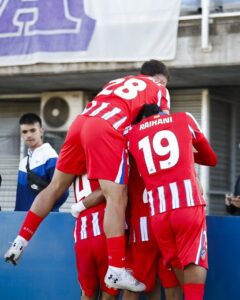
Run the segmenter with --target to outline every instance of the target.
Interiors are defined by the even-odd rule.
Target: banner
[[[42,0],[0,0],[0,66],[23,65],[38,63],[85,62],[119,61],[141,61],[153,58],[164,60],[170,60],[175,58],[179,12],[181,0],[174,0],[168,1],[160,0]]]

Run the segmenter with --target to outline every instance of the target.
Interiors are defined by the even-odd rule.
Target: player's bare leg
[[[205,283],[207,274],[207,270],[204,268],[200,266],[193,264],[189,264],[189,265],[185,267],[184,272],[184,283]]]
[[[200,266],[194,264],[190,264],[184,268],[184,287],[183,285],[184,293],[184,299],[187,300],[193,300],[191,299],[198,300],[203,300],[204,292],[204,287],[206,279],[207,274],[207,270],[204,268]]]
[[[126,256],[125,249],[125,213],[127,202],[127,186],[110,181],[100,179],[99,183],[103,193],[106,199],[106,207],[104,219],[104,229],[107,239],[107,243],[109,262],[109,267],[105,277],[105,282],[107,286],[114,288],[126,289],[131,290],[137,292],[145,290],[145,285],[136,280],[125,268],[125,260]]]
[[[84,295],[82,295],[81,298],[81,300],[97,300],[97,297],[88,297]]]
[[[146,298],[148,300],[161,300],[161,287],[159,281],[157,280],[155,289],[153,291],[146,293],[145,292]]]
[[[168,300],[180,300],[184,299],[181,297],[183,296],[182,289],[178,286],[175,287],[167,288],[164,289],[165,295],[165,299]]]
[[[183,269],[181,269],[173,268],[175,274],[181,286],[184,284],[184,273]]]
[[[109,294],[105,292],[102,292],[101,300],[113,300],[118,299],[118,296],[114,296]]]
[[[115,237],[124,235],[125,229],[125,213],[127,202],[127,186],[122,184],[117,184],[113,182],[106,180],[98,180],[102,191],[106,199],[107,203],[105,212],[104,223],[104,230],[107,238]]]
[[[81,300],[97,300],[98,298],[98,291],[94,296],[90,297],[86,296],[85,292],[82,290],[81,293]]]
[[[140,294],[141,293],[134,292],[127,290],[125,290],[123,291],[122,300],[139,300]]]

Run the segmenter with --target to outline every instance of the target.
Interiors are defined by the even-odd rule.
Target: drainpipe
[[[210,4],[210,0],[201,0],[202,13],[201,24],[201,47],[204,52],[208,52],[212,50],[212,48],[209,41],[209,20]]]

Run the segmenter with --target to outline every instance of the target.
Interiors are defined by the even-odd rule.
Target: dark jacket
[[[240,208],[238,208],[232,205],[228,206],[226,204],[226,209],[229,214],[233,215],[240,216]],[[235,184],[234,191],[234,196],[240,196],[240,177],[239,175]]]

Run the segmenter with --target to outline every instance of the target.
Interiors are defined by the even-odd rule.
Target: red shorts
[[[170,268],[164,264],[163,258],[162,255],[159,259],[158,264],[158,276],[163,287],[164,288],[172,288],[178,286],[180,286],[180,284],[172,268]]]
[[[164,266],[162,262],[162,258],[156,242],[152,240],[152,241],[137,242],[130,244],[127,256],[127,267],[133,270],[134,275],[139,281],[143,282],[146,286],[146,292],[150,292],[155,289],[156,281],[157,276],[159,276],[161,283],[164,288],[173,287],[180,285],[173,271],[169,270],[166,266]]]
[[[117,131],[106,121],[98,117],[90,117],[79,115],[74,121],[69,129],[58,159],[56,168],[62,172],[74,175],[81,175],[87,172],[88,178],[91,179],[103,179],[112,181],[121,184],[127,184],[128,180],[128,164],[126,143],[126,139],[121,133]]]
[[[181,269],[191,263],[201,266],[207,269],[208,267],[208,260],[206,228],[206,223],[205,206],[197,206],[193,207],[180,208],[156,215],[151,218],[152,226],[155,235],[160,248],[163,255],[164,263],[175,268]]]
[[[104,278],[107,271],[108,265],[108,259],[106,243],[106,238],[104,234],[99,236],[95,237],[78,241],[75,245],[76,265],[77,263],[78,280],[81,287],[87,297],[93,297],[99,288],[103,291],[111,295],[117,295],[119,291],[107,288],[104,282]]]

